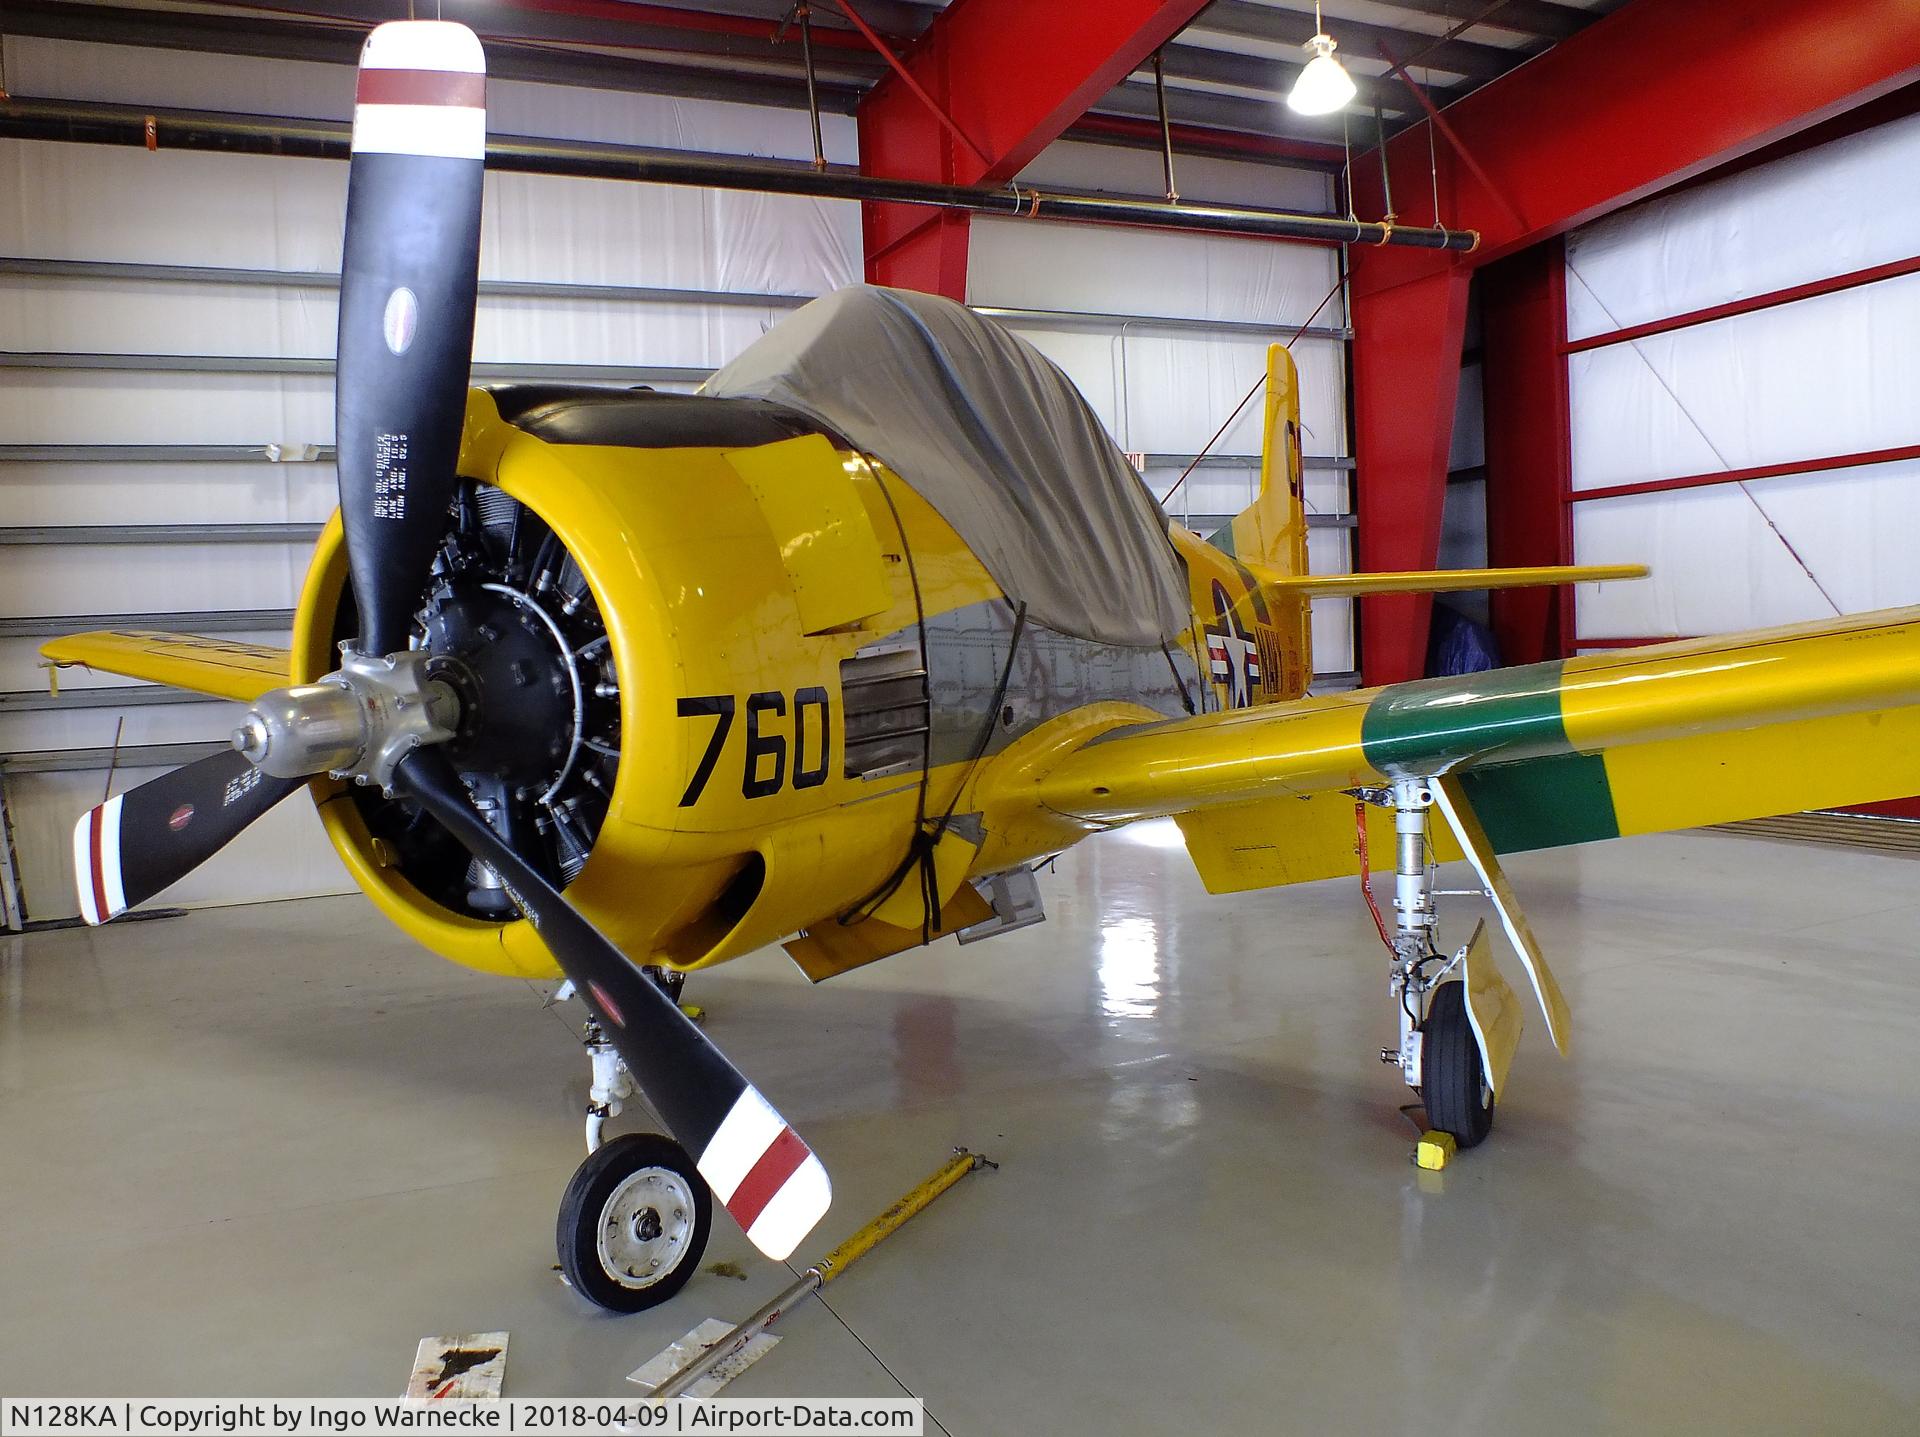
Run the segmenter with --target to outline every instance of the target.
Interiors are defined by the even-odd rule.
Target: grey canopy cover
[[[957,531],[1009,598],[1027,603],[1030,620],[1066,634],[1113,645],[1149,647],[1172,641],[1190,623],[1186,571],[1168,536],[1165,515],[1072,382],[1029,343],[955,302],[923,293],[855,285],[813,301],[793,313],[705,382],[706,395],[768,399],[801,412],[880,460],[904,479]]]

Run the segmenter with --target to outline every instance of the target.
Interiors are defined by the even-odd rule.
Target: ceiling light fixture
[[[1357,88],[1351,76],[1334,56],[1337,44],[1325,31],[1321,17],[1319,0],[1315,2],[1316,34],[1302,47],[1313,52],[1313,56],[1302,69],[1287,99],[1288,106],[1297,113],[1312,115],[1330,114],[1341,109],[1355,98]]]

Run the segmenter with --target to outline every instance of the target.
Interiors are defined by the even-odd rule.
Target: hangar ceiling
[[[450,0],[443,13],[473,26],[489,43],[489,67],[497,77],[778,105],[804,106],[806,89],[799,28],[787,22],[793,0],[666,0]],[[1421,109],[1384,58],[1397,57],[1441,108],[1532,58],[1620,6],[1625,0],[1324,0],[1325,21],[1360,89],[1353,142],[1372,141],[1370,109],[1377,105],[1390,132],[1417,121]],[[1187,149],[1280,139],[1341,143],[1341,117],[1299,117],[1274,100],[1290,88],[1314,25],[1312,0],[1213,0],[1164,52],[1169,113]],[[94,0],[11,0],[0,13],[0,33],[351,64],[367,26],[413,11],[416,0],[322,0],[277,4],[98,3]],[[837,0],[816,0],[812,11],[819,100],[824,109],[848,114],[887,70],[888,61],[857,31]],[[1147,125],[1157,114],[1152,74],[1143,68],[1096,103],[1073,137],[1118,142],[1156,142]],[[946,0],[847,0],[895,55],[906,51],[939,17]]]

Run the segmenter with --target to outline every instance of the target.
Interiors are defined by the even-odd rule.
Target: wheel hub
[[[596,1243],[600,1263],[608,1275],[623,1286],[635,1288],[651,1286],[674,1272],[686,1255],[694,1233],[695,1197],[685,1178],[666,1167],[641,1168],[616,1187],[604,1206]]]

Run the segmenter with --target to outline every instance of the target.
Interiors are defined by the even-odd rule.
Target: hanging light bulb
[[[1302,47],[1313,52],[1313,56],[1302,69],[1288,97],[1287,103],[1294,112],[1309,115],[1322,115],[1338,111],[1354,99],[1357,92],[1355,82],[1333,54],[1338,45],[1324,30],[1318,0],[1316,0],[1315,15],[1317,33]]]

